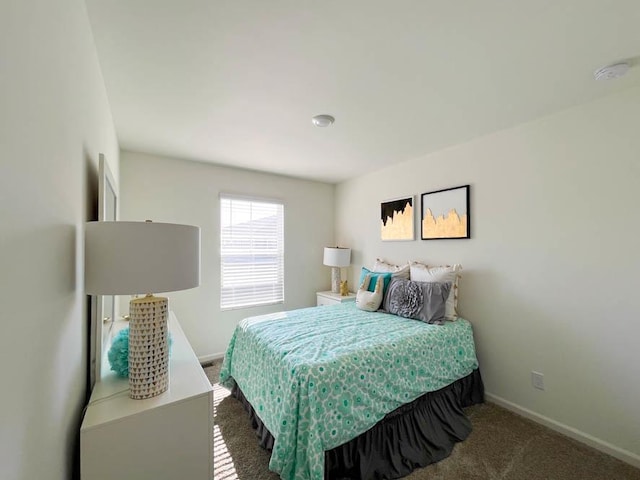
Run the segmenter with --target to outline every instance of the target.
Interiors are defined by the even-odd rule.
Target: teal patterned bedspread
[[[269,468],[278,473],[282,479],[324,479],[324,452],[342,444],[365,432],[390,412],[427,392],[440,389],[469,374],[478,367],[471,324],[463,318],[440,326],[377,312],[368,312],[357,309],[353,302],[337,305],[314,307],[247,318],[239,323],[227,349],[220,375],[221,384],[231,389],[235,381],[275,440]]]

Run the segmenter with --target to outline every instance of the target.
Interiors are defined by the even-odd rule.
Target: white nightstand
[[[348,302],[354,302],[356,298],[356,294],[351,292],[346,296],[342,296],[339,294],[333,293],[330,291],[325,291],[321,292],[317,292],[317,306],[338,304]]]

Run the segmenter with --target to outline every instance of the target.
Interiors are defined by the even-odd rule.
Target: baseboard
[[[199,360],[200,364],[205,364],[211,362],[215,360],[224,358],[224,354],[223,352],[221,353],[215,353],[198,357],[198,362]]]
[[[560,433],[614,457],[635,467],[640,468],[640,455],[635,454],[574,428],[561,423],[497,396],[485,391],[485,398],[489,401],[505,408]]]

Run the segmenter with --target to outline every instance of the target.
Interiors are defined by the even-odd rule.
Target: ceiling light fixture
[[[602,67],[594,72],[594,76],[595,80],[603,81],[617,78],[621,77],[627,73],[630,67],[629,63],[624,62],[615,64]]]
[[[312,118],[312,122],[315,126],[320,127],[325,127],[329,126],[334,123],[335,119],[333,116],[325,114],[320,114],[322,115],[317,115],[313,117]]]

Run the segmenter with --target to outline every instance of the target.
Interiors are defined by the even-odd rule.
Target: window
[[[279,303],[284,303],[284,205],[275,201],[252,199],[222,195],[220,199],[221,211],[221,310]]]

